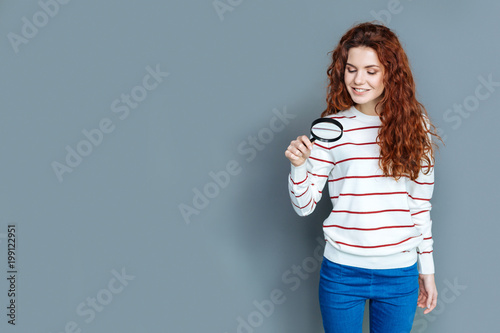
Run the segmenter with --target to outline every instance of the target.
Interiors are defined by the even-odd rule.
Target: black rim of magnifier
[[[314,120],[311,126],[311,131],[310,129],[311,134],[313,137],[313,139],[324,142],[334,142],[338,140],[342,137],[343,133],[343,128],[342,124],[338,121],[334,119],[330,118],[321,118]],[[336,138],[332,139],[326,139],[319,137],[314,134],[312,130],[314,126],[318,123],[331,123],[339,127],[341,131],[340,135]]]

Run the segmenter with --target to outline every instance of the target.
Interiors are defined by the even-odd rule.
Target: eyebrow
[[[376,65],[367,65],[369,66],[365,66],[365,68],[376,67],[380,68],[380,66]],[[349,63],[347,63],[345,64],[356,68],[357,68],[357,67]]]

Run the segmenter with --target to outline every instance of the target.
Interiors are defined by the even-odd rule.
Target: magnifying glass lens
[[[333,142],[338,140],[342,137],[343,133],[343,128],[341,124],[337,120],[329,118],[320,118],[315,120],[312,124],[311,129],[312,140],[318,140],[324,142]]]

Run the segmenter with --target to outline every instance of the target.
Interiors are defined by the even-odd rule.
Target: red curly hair
[[[385,70],[383,81],[384,87],[382,98],[376,107],[380,117],[382,124],[377,137],[377,142],[380,147],[380,156],[379,165],[384,175],[397,179],[405,177],[415,180],[421,170],[425,173],[429,172],[434,163],[434,145],[431,139],[432,135],[442,140],[436,133],[436,129],[429,119],[426,109],[415,97],[415,85],[407,57],[396,35],[388,27],[370,22],[357,24],[344,34],[336,48],[332,52],[332,62],[327,71],[329,82],[326,99],[327,107],[321,116],[330,115],[349,108],[355,104],[347,90],[344,80],[345,67],[347,62],[349,49],[355,47],[368,47],[374,50]]]

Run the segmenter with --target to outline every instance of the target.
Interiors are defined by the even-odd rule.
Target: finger
[[[420,289],[420,293],[418,299],[418,306],[422,308],[428,307],[427,306],[427,302],[428,296],[425,290],[426,289],[422,289],[424,288]]]
[[[424,292],[421,288],[418,293],[418,301],[420,302],[424,297]]]
[[[433,310],[437,305],[437,292],[434,292],[431,296],[430,307],[429,305],[430,310],[429,312]]]
[[[427,299],[426,309],[424,312],[424,314],[430,313],[436,306],[437,304],[437,295],[435,295],[432,293],[431,292],[429,296]]]
[[[419,303],[421,302],[423,298],[423,294],[421,290],[420,289],[417,301]]]
[[[418,307],[423,308],[425,307],[425,298],[421,293],[418,298],[417,303]]]
[[[300,153],[299,157],[300,156],[307,155],[309,154],[309,148],[308,148],[302,143],[300,143],[296,148],[299,154]]]
[[[298,139],[296,140],[300,142],[310,150],[314,147],[313,146],[310,140],[307,136],[303,135],[296,138]]]
[[[417,302],[418,307],[423,308],[427,307],[426,306],[426,298],[425,296],[421,296],[421,298],[420,296]]]
[[[422,298],[427,298],[428,296],[428,294],[426,290],[424,289],[426,288],[421,288],[420,290],[420,294]]]
[[[300,157],[302,157],[303,156],[305,151],[307,151],[307,148],[301,144],[294,142],[296,143],[292,143],[288,148],[288,151],[294,155]]]
[[[292,159],[295,160],[299,159],[299,157],[293,154],[291,151],[287,150],[285,151],[285,155],[288,159]]]

